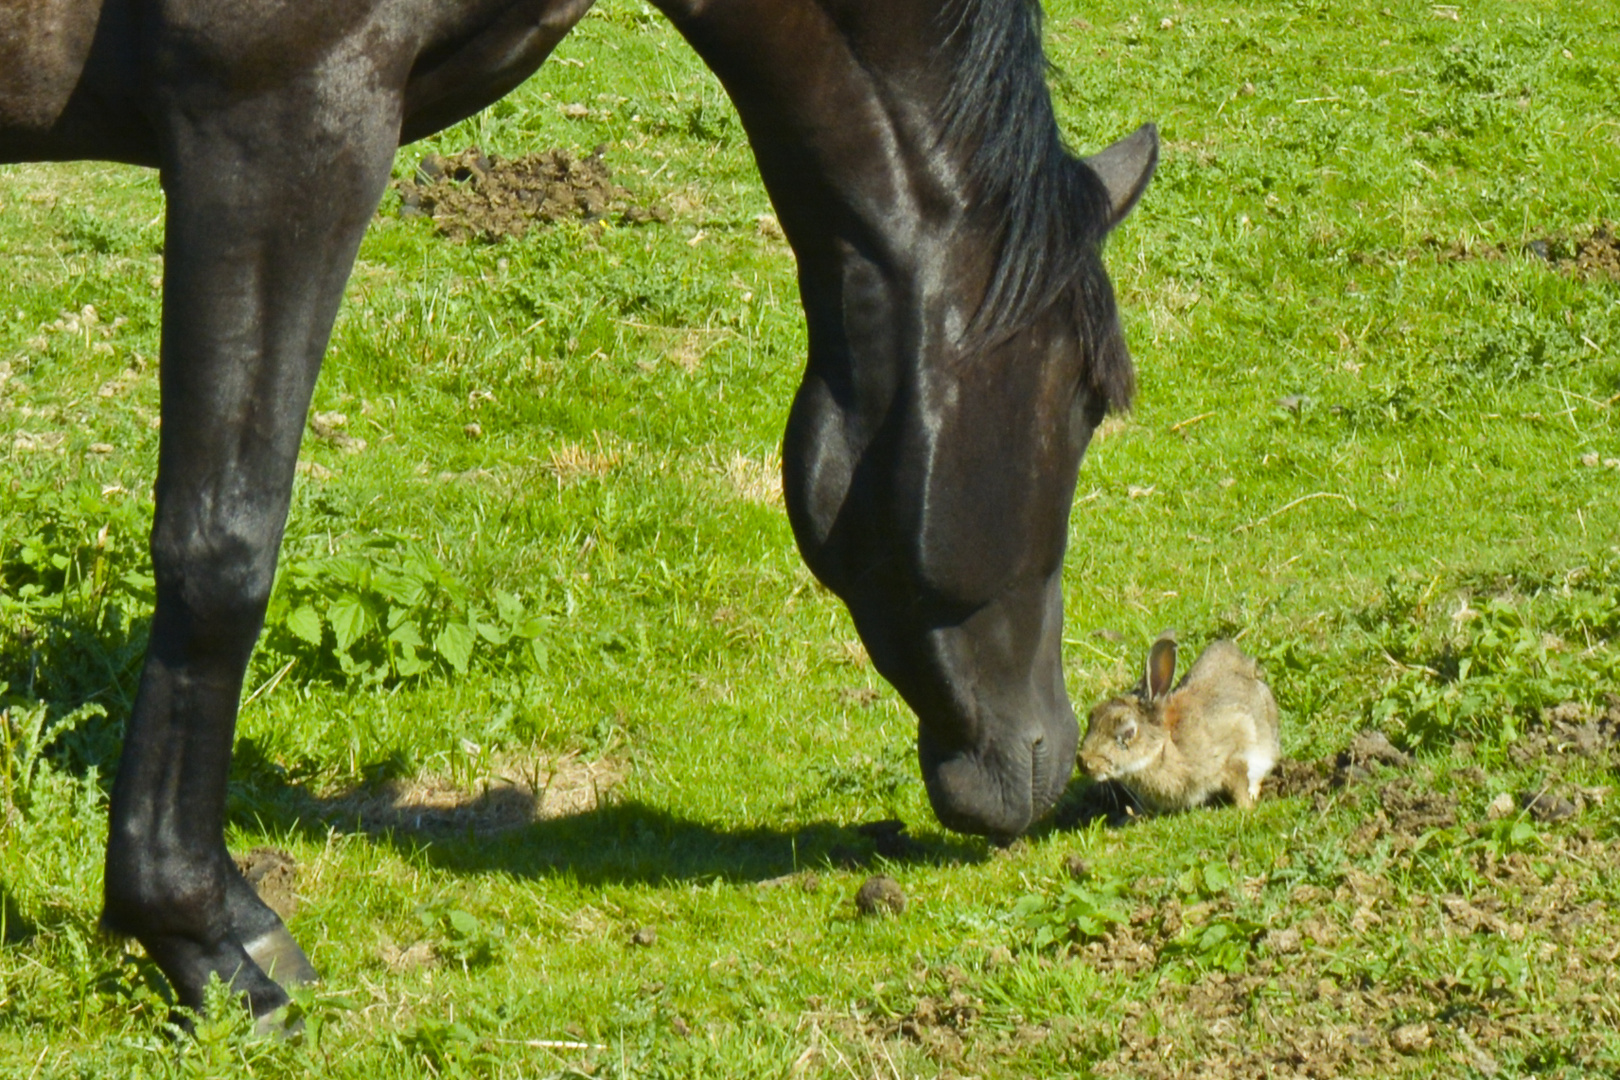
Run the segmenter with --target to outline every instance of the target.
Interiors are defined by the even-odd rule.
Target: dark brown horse
[[[1130,398],[1134,381],[1099,248],[1147,185],[1158,149],[1150,126],[1082,162],[1063,149],[1045,84],[1038,0],[654,0],[720,78],[737,106],[799,267],[810,354],[784,439],[784,480],[791,523],[809,567],[846,602],[875,663],[918,714],[920,765],[935,812],[948,828],[1007,838],[1051,808],[1071,773],[1078,729],[1061,677],[1061,566],[1077,468],[1095,424]],[[261,1016],[288,1000],[282,986],[314,977],[304,953],[234,868],[223,843],[226,784],[242,678],[266,611],[306,412],[346,278],[400,144],[435,132],[490,104],[527,78],[592,4],[585,0],[0,0],[0,160],[102,158],[159,168],[167,202],[161,381],[163,419],[151,550],[158,590],[150,644],[113,791],[105,883],[105,925],[138,938],[189,1006],[199,1006],[210,975],[230,983]]]

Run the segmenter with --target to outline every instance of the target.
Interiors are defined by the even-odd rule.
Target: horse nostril
[[[1033,816],[1038,818],[1055,799],[1048,789],[1047,764],[1048,750],[1045,734],[1033,738],[1031,745],[1030,793]]]

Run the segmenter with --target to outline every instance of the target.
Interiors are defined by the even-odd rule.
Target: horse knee
[[[196,648],[239,651],[250,649],[258,634],[273,584],[282,520],[278,515],[217,511],[207,515],[180,514],[158,521],[152,536],[152,555],[160,609],[167,606],[187,645]]]

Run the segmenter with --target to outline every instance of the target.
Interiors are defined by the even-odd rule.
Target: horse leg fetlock
[[[206,945],[227,939],[230,932],[225,903],[227,880],[223,868],[214,860],[197,861],[176,848],[115,831],[109,840],[106,864],[103,923],[111,931],[128,934],[142,941],[161,936],[182,936]]]

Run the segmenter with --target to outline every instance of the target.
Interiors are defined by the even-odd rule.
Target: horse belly
[[[96,158],[140,165],[157,165],[157,147],[149,120],[141,108],[139,42],[129,0],[0,0],[0,162]]]
[[[429,57],[412,71],[406,89],[401,143],[411,142],[441,130],[487,107],[529,78],[596,0],[504,0],[492,10],[471,10],[445,28],[445,36],[457,43],[453,47],[429,51]]]
[[[11,133],[42,135],[52,129],[61,118],[81,80],[101,15],[102,0],[0,0],[0,153]]]

